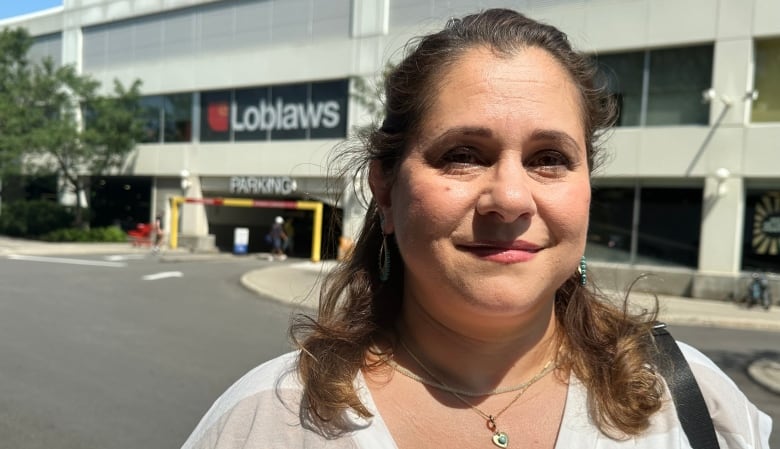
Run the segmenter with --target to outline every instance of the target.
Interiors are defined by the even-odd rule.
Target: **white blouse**
[[[306,448],[329,449],[352,448],[397,449],[392,436],[378,412],[362,375],[358,375],[356,382],[361,400],[374,415],[372,419],[362,419],[351,413],[349,418],[354,430],[345,435],[329,438],[318,433],[301,420],[299,411],[302,389],[295,369],[298,353],[291,352],[264,363],[246,374],[227,390],[212,406],[183,445],[182,449],[226,449],[230,448],[259,449],[283,449]],[[769,449],[769,437],[772,425],[771,418],[756,408],[739,389],[709,358],[690,346],[680,343],[681,350],[688,361],[701,389],[714,423],[721,449]],[[572,378],[569,385],[563,417],[556,444],[556,449],[581,448],[605,449],[609,448],[686,449],[691,447],[679,422],[676,411],[669,396],[661,411],[652,416],[650,428],[640,436],[625,440],[614,440],[600,433],[588,417],[586,390],[576,378]]]

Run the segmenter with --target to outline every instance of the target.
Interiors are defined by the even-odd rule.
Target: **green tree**
[[[29,147],[29,132],[32,128],[27,118],[28,112],[33,106],[29,95],[31,83],[29,75],[31,69],[26,55],[31,43],[29,38],[24,30],[18,29],[11,30],[5,29],[0,34],[0,176],[19,173],[21,169],[21,154],[23,149]]]
[[[75,225],[84,225],[83,206],[80,202],[87,186],[88,175],[106,174],[119,169],[141,135],[140,109],[139,102],[141,82],[137,80],[127,87],[115,80],[111,95],[101,93],[101,84],[87,75],[79,74],[73,65],[56,66],[49,58],[39,62],[28,60],[27,53],[32,42],[28,33],[22,29],[0,31],[0,146],[0,173],[58,173],[67,190],[76,195],[77,201]]]
[[[386,79],[390,72],[394,69],[394,65],[388,62],[380,73],[371,78],[360,76],[353,77],[350,95],[363,108],[370,118],[371,122],[361,126],[357,126],[354,130],[357,134],[375,126],[379,127],[384,117],[384,103],[385,99],[384,84]]]

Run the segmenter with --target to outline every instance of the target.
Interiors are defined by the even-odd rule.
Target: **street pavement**
[[[150,252],[150,246],[133,246],[129,243],[93,243],[71,242],[46,242],[12,238],[0,235],[0,257],[6,257],[9,255],[64,255],[97,254],[138,253],[143,253]]]
[[[774,305],[768,312],[758,307],[749,309],[724,301],[657,295],[660,310],[659,319],[669,324],[749,329],[780,332],[780,306]],[[241,278],[241,282],[246,288],[259,294],[301,309],[316,309],[320,285],[326,274],[336,265],[335,261],[312,262],[304,259],[288,259],[262,268],[248,271]],[[127,243],[50,243],[16,239],[0,236],[0,257],[19,255],[45,255],[50,256],[104,254],[150,253],[149,247],[134,247]],[[760,358],[752,362],[747,371],[753,380],[776,394],[780,394],[780,359]],[[161,261],[185,261],[212,260],[216,258],[241,257],[269,258],[268,254],[236,255],[228,253],[192,253],[186,250],[167,250],[158,255]],[[647,294],[638,293],[631,296],[633,307],[652,307],[655,298]]]

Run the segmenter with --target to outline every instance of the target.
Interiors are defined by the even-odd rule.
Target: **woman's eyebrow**
[[[445,130],[437,136],[432,137],[429,141],[430,144],[438,143],[452,136],[469,136],[485,138],[491,138],[495,135],[490,128],[479,126],[456,126]],[[580,147],[579,143],[570,135],[565,132],[553,129],[536,129],[531,134],[529,140],[540,140],[556,142],[560,145],[576,149]]]
[[[472,136],[485,138],[489,138],[493,137],[493,131],[486,127],[476,126],[456,126],[445,130],[441,133],[431,138],[429,142],[434,143],[439,142],[453,136]]]
[[[537,129],[531,133],[531,139],[536,140],[541,140],[552,141],[564,146],[569,146],[576,149],[580,147],[577,141],[567,133],[561,131],[549,129]]]

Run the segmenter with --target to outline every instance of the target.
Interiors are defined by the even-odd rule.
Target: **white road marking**
[[[115,261],[134,260],[138,260],[146,258],[146,254],[127,254],[123,255],[113,255],[105,256],[104,259],[110,261]]]
[[[145,280],[157,280],[167,278],[178,277],[182,277],[183,273],[179,271],[171,271],[169,272],[162,272],[143,276],[142,279]]]
[[[104,267],[119,268],[127,266],[126,263],[106,261],[87,260],[55,257],[32,256],[28,255],[18,255],[12,254],[7,256],[8,259],[16,260],[51,263],[56,263],[78,265],[95,266]]]

